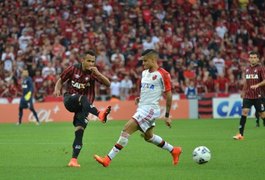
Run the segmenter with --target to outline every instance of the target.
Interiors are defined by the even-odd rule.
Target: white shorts
[[[135,119],[142,130],[144,132],[145,132],[150,128],[154,126],[155,126],[155,119],[159,117],[160,115],[160,109],[155,109],[151,107],[138,107],[136,112],[132,117]]]

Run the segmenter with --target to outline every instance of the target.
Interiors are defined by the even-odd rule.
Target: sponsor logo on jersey
[[[141,86],[141,88],[144,88],[154,90],[154,87],[156,87],[152,84],[146,83],[142,83]]]
[[[246,74],[246,79],[259,79],[258,74]]]
[[[78,89],[84,89],[88,86],[90,86],[90,83],[85,83],[87,84],[76,82],[72,80],[71,82],[72,86]]]

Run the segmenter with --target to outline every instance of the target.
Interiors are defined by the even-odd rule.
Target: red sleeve
[[[158,71],[162,76],[162,78],[164,86],[164,92],[166,92],[171,91],[172,87],[171,86],[171,79],[170,75],[167,71],[162,68],[159,68]]]
[[[68,78],[69,80],[69,76],[70,78],[74,70],[74,66],[69,66],[68,68],[64,70],[60,76],[60,77],[62,81],[63,82],[65,82]]]

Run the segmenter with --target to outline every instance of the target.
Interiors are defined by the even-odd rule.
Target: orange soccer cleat
[[[105,167],[109,166],[111,161],[111,159],[107,156],[103,157],[97,156],[99,155],[94,155],[95,160],[99,163],[103,165]]]
[[[79,165],[76,158],[71,158],[70,162],[68,163],[68,167],[80,167],[80,163]]]
[[[233,136],[233,139],[238,140],[243,140],[244,138],[239,132],[237,135]]]
[[[111,110],[111,106],[108,106],[107,108],[101,111],[100,110],[98,116],[99,120],[103,123],[106,123],[107,121],[107,117]]]
[[[179,161],[179,156],[180,156],[182,152],[182,148],[180,147],[174,147],[171,153],[171,154],[173,158],[173,165],[177,165]]]

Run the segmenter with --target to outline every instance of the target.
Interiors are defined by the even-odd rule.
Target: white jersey
[[[159,109],[159,101],[161,97],[163,92],[166,92],[171,90],[171,80],[170,75],[167,71],[162,68],[157,69],[159,70],[153,72],[149,72],[149,70],[145,70],[142,72],[141,87],[140,96],[139,107],[149,106],[155,109]]]

